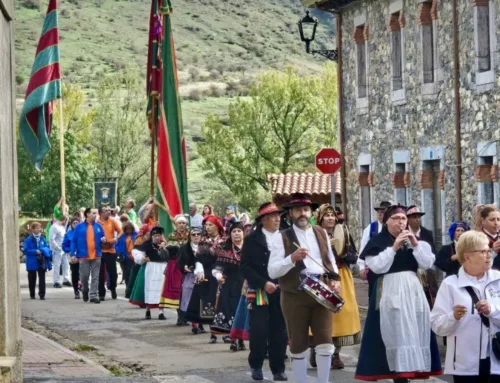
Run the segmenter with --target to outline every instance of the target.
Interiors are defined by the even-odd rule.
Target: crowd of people
[[[106,300],[107,290],[117,300],[118,263],[121,267],[126,297],[130,303],[145,309],[145,320],[151,320],[153,309],[158,309],[158,320],[166,320],[165,309],[177,309],[177,326],[189,326],[194,335],[207,333],[207,341],[212,344],[222,341],[234,352],[246,350],[245,341],[249,341],[249,366],[253,380],[263,380],[262,367],[267,357],[275,381],[287,381],[285,366],[288,346],[294,382],[307,383],[307,351],[310,365],[317,369],[317,382],[328,383],[331,369],[345,368],[340,353],[342,347],[361,344],[355,379],[370,381],[390,379],[401,383],[443,374],[436,336],[444,337],[447,348],[444,373],[453,375],[455,382],[500,382],[500,274],[500,265],[500,210],[493,205],[478,205],[473,230],[463,221],[452,223],[449,228],[450,242],[437,252],[432,233],[421,225],[423,213],[415,206],[406,207],[383,201],[376,209],[378,219],[364,229],[358,252],[339,208],[326,204],[317,207],[306,194],[295,193],[282,209],[270,202],[261,205],[253,223],[247,213],[237,218],[234,206],[227,206],[223,218],[216,216],[211,205],[205,205],[199,215],[195,204],[191,204],[189,214],[174,217],[175,230],[168,234],[155,222],[155,203],[150,199],[136,214],[134,200],[127,201],[123,212],[107,207],[82,209],[70,219],[64,213],[64,201],[60,201],[54,212],[55,221],[48,230],[48,240],[43,237],[41,223],[34,222],[24,247],[31,299],[35,299],[37,276],[39,281],[38,298],[45,299],[45,273],[52,269],[54,287],[73,286],[75,299],[98,304]],[[362,334],[352,270],[359,270],[360,277],[368,281],[369,304],[365,327]],[[311,293],[311,289],[326,289],[328,297],[340,302],[341,310],[331,308]]]

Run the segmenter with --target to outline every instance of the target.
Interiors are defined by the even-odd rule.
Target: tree
[[[112,177],[118,179],[118,200],[134,194],[149,176],[151,166],[149,157],[150,137],[146,115],[146,97],[143,81],[137,74],[130,70],[126,70],[120,73],[102,79],[96,91],[98,101],[98,105],[95,109],[92,132],[92,145],[99,159],[99,166],[97,172],[98,177],[108,178]]]
[[[269,192],[270,185],[267,178],[268,174],[275,173],[301,172],[313,167],[315,155],[323,145],[336,146],[336,77],[332,67],[325,67],[321,76],[302,76],[290,67],[285,72],[271,71],[259,76],[250,89],[250,100],[240,98],[229,106],[227,123],[223,118],[210,114],[201,130],[205,141],[198,144],[198,151],[204,161],[203,169],[219,179],[240,199],[247,201],[258,201],[263,190]]]
[[[83,92],[76,87],[63,87],[63,109],[67,111],[65,133],[64,135],[67,201],[71,211],[92,205],[94,176],[96,167],[96,158],[93,152],[88,149],[88,142],[83,141],[78,132],[84,132],[86,128],[82,127],[91,124],[92,116],[91,112],[85,112],[83,108]],[[17,144],[18,170],[19,204],[24,212],[29,212],[38,216],[51,216],[54,206],[60,198],[60,155],[58,118],[54,118],[54,127],[50,138],[51,150],[45,158],[41,172],[36,171],[18,134]],[[58,117],[58,109],[53,114]]]

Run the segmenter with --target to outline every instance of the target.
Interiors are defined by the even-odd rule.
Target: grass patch
[[[113,365],[109,366],[104,366],[115,376],[120,377],[124,377],[129,375],[131,374],[124,370],[122,370],[119,366]]]
[[[72,351],[79,352],[86,352],[95,351],[98,349],[90,345],[83,344],[79,344],[77,345],[71,349]]]

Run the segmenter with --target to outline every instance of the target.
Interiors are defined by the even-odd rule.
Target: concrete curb
[[[84,361],[85,363],[94,367],[98,370],[109,376],[113,376],[111,372],[107,369],[98,363],[89,358],[88,358],[69,349],[52,340],[32,331],[22,327],[22,331],[25,331],[29,333],[33,336],[42,340],[50,344],[54,347],[68,354],[69,354],[77,359]]]

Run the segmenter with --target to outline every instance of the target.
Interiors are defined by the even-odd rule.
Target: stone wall
[[[454,92],[453,71],[453,45],[451,0],[436,0],[437,16],[435,23],[437,34],[437,55],[440,79],[435,96],[422,96],[422,67],[420,27],[418,20],[419,0],[402,0],[404,16],[405,62],[403,75],[406,91],[406,102],[401,105],[394,105],[391,99],[391,37],[386,28],[392,2],[388,0],[369,0],[362,2],[357,2],[343,11],[343,65],[345,125],[347,186],[349,219],[351,230],[359,235],[360,229],[358,168],[357,164],[360,153],[371,154],[373,178],[372,201],[394,200],[394,193],[391,177],[393,170],[393,151],[408,150],[410,154],[410,163],[407,171],[411,172],[411,202],[421,205],[423,194],[417,178],[422,167],[421,148],[441,146],[445,148],[442,163],[444,174],[444,226],[448,227],[456,217]],[[475,178],[478,142],[496,140],[500,138],[498,123],[500,115],[500,54],[500,0],[491,0],[496,10],[496,27],[497,47],[495,64],[496,82],[488,89],[476,89],[474,22],[473,0],[459,0],[458,15],[459,19],[460,75],[463,181],[463,219],[471,220],[477,200],[477,184]],[[353,41],[353,30],[362,13],[366,13],[366,21],[369,27],[368,48],[368,113],[363,113],[356,109],[356,47]]]
[[[23,382],[21,360],[22,348],[20,318],[20,309],[18,239],[17,208],[17,166],[15,138],[14,79],[13,0],[0,0],[0,382]]]

